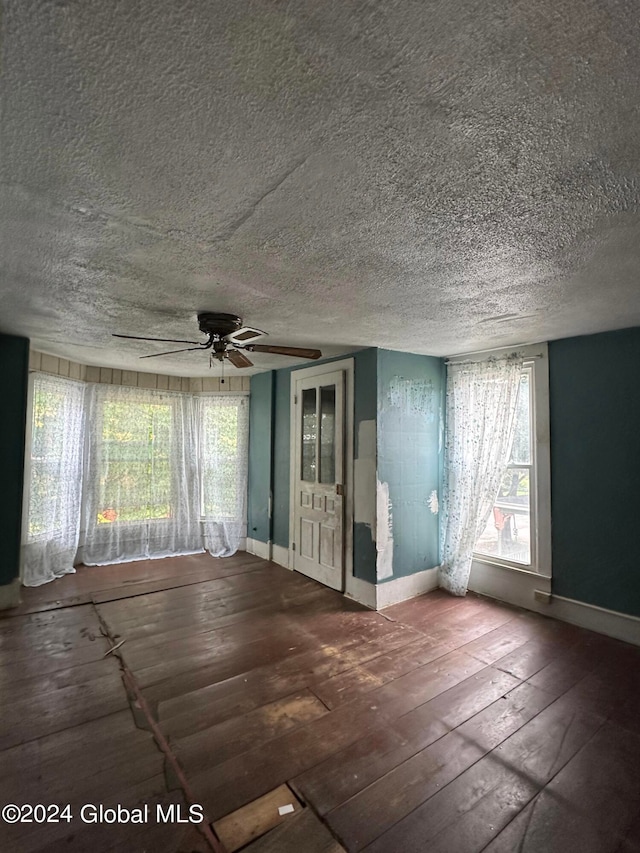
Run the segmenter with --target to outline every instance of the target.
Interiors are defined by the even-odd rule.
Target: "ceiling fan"
[[[197,315],[200,332],[207,334],[207,340],[203,342],[175,339],[165,339],[116,334],[111,336],[129,339],[193,344],[186,348],[141,356],[140,358],[151,358],[189,351],[210,350],[210,365],[216,359],[223,365],[226,358],[237,368],[253,367],[253,363],[242,351],[292,356],[297,358],[318,359],[322,356],[321,350],[286,346],[256,344],[254,341],[268,334],[260,330],[242,325],[242,318],[231,314],[212,312],[202,312]]]

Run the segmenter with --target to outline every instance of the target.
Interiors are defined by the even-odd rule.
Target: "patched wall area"
[[[438,358],[378,349],[377,366],[377,496],[376,576],[378,582],[409,575],[437,566],[439,558],[439,502],[445,381],[445,363]]]

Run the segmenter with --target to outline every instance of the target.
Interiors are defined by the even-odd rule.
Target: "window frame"
[[[548,347],[546,342],[534,345],[514,346],[453,358],[449,361],[480,360],[515,352],[524,356],[523,368],[530,370],[532,386],[530,418],[531,428],[530,526],[531,530],[531,562],[527,564],[473,551],[473,564],[480,567],[496,566],[516,572],[548,578],[552,577],[551,550],[551,516],[549,390]],[[514,467],[528,467],[514,463]]]

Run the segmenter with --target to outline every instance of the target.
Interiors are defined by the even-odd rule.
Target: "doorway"
[[[344,591],[346,571],[351,571],[352,557],[352,498],[353,360],[349,359],[292,372],[291,412],[292,442],[290,506],[290,567],[333,589]]]

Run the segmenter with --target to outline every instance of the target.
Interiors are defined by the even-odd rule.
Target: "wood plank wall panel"
[[[79,364],[59,357],[31,350],[29,357],[29,370],[42,372],[82,381],[145,388],[200,393],[214,392],[245,393],[250,392],[250,376],[244,375],[226,377],[222,384],[219,377],[190,378],[143,372]]]

